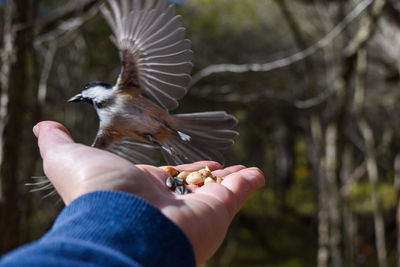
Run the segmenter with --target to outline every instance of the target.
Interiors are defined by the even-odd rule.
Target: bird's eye
[[[94,102],[97,108],[101,109],[102,108],[103,108],[105,103],[103,102]]]

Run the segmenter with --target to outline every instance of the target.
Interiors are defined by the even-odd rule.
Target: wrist
[[[126,255],[135,255],[139,258],[139,262],[146,259],[151,261],[151,266],[165,266],[165,262],[171,263],[171,266],[194,266],[194,256],[191,244],[182,230],[166,217],[156,208],[144,200],[128,193],[113,191],[98,191],[86,194],[73,201],[69,206],[64,209],[57,219],[52,229],[45,237],[49,239],[55,238],[60,239],[77,239],[95,243],[102,246],[108,247]],[[155,249],[158,253],[153,253]]]

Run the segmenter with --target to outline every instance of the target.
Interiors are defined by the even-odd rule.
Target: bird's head
[[[78,94],[69,99],[68,102],[87,102],[92,104],[96,109],[100,109],[107,106],[113,99],[113,86],[104,82],[100,82],[96,81],[97,82],[92,82],[85,85],[81,93]]]

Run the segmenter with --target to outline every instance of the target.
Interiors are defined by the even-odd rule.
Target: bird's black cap
[[[113,87],[113,85],[100,81],[94,81],[89,83],[84,86],[84,90],[97,86],[101,86],[107,89],[112,89]]]

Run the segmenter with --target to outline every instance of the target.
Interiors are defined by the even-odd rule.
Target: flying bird
[[[153,164],[158,160],[159,149],[168,164],[180,164],[203,160],[212,160],[223,163],[223,157],[219,150],[230,147],[237,132],[231,129],[237,125],[237,119],[223,111],[218,111],[183,114],[170,114],[169,112],[178,107],[178,100],[185,95],[191,79],[192,59],[191,43],[185,36],[185,30],[181,25],[181,17],[175,13],[174,4],[168,5],[166,0],[109,0],[101,6],[101,10],[113,33],[112,39],[119,51],[122,67],[115,86],[102,82],[91,82],[85,85],[82,92],[67,101],[72,102],[87,102],[93,105],[99,118],[99,129],[92,146],[110,151],[127,159],[134,163],[142,163]]]

